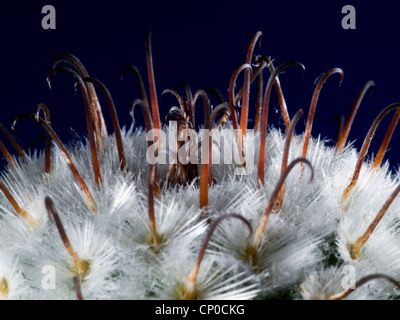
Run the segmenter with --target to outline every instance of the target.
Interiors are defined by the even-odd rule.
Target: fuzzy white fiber
[[[52,170],[50,175],[44,174],[44,157],[33,155],[24,160],[16,159],[17,166],[9,166],[2,174],[3,180],[21,207],[29,213],[37,223],[32,228],[16,212],[4,196],[0,197],[0,297],[11,299],[75,299],[73,261],[65,248],[55,225],[48,217],[44,203],[46,195],[52,199],[72,246],[80,258],[91,263],[81,283],[82,296],[87,299],[179,299],[212,221],[224,214],[235,213],[247,219],[255,230],[268,202],[271,193],[279,179],[285,135],[273,128],[268,132],[265,166],[265,185],[259,188],[256,182],[256,170],[250,175],[234,176],[234,165],[214,165],[215,184],[209,188],[208,219],[201,219],[202,211],[199,207],[199,189],[197,180],[185,186],[162,187],[160,198],[155,200],[155,216],[158,231],[163,240],[156,252],[149,246],[148,200],[145,131],[131,129],[122,133],[128,170],[120,171],[114,135],[105,139],[105,155],[99,159],[103,181],[101,188],[97,188],[93,175],[90,151],[87,141],[72,144],[68,148],[73,160],[95,199],[97,210],[92,212],[58,148],[52,147]],[[357,185],[344,207],[341,203],[342,193],[350,181],[357,159],[358,152],[350,146],[339,153],[319,139],[312,139],[307,156],[314,168],[314,179],[309,182],[310,170],[306,166],[301,179],[301,166],[297,165],[288,176],[283,204],[279,212],[272,213],[265,229],[255,263],[250,262],[245,253],[251,240],[248,229],[239,219],[225,219],[217,227],[206,250],[196,282],[196,299],[265,299],[272,298],[325,299],[342,291],[343,267],[354,266],[356,280],[373,273],[383,273],[400,281],[400,200],[395,200],[355,260],[350,256],[349,247],[366,229],[398,183],[398,176],[391,173],[386,164],[375,174],[370,173],[370,163],[365,162]],[[398,297],[399,293],[392,284],[379,280],[374,280],[354,291],[347,299],[385,299]],[[44,266],[55,267],[55,288],[43,288]],[[295,135],[291,145],[289,162],[301,155],[303,135]],[[162,186],[169,166],[160,164],[158,174]],[[255,135],[256,151],[259,138]],[[168,135],[168,126],[163,128]]]

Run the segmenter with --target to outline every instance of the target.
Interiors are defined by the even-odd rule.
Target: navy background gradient
[[[376,81],[376,89],[372,99],[364,98],[348,139],[355,140],[359,149],[363,139],[376,115],[389,104],[400,101],[400,46],[399,1],[214,1],[196,1],[31,1],[2,4],[0,11],[1,54],[0,67],[0,119],[7,127],[15,115],[22,112],[33,112],[39,102],[47,104],[52,111],[52,125],[63,141],[67,142],[73,138],[72,128],[80,135],[84,135],[86,128],[82,97],[80,93],[74,94],[72,77],[61,73],[52,79],[52,91],[47,86],[46,77],[57,54],[61,52],[69,52],[77,56],[84,64],[92,77],[97,78],[107,85],[115,101],[121,125],[130,126],[129,105],[139,94],[133,74],[128,73],[122,86],[119,79],[120,69],[127,64],[136,64],[146,81],[145,47],[146,31],[152,30],[153,58],[158,95],[166,88],[175,88],[178,82],[186,80],[193,90],[210,86],[218,88],[227,98],[230,75],[245,56],[250,39],[256,31],[263,31],[262,48],[256,48],[255,53],[271,56],[277,65],[290,60],[298,60],[306,66],[306,73],[302,80],[299,68],[289,68],[280,78],[291,118],[300,107],[305,113],[297,128],[298,133],[303,130],[316,80],[321,74],[334,67],[343,68],[344,76],[342,86],[338,88],[339,76],[334,74],[323,87],[318,104],[312,134],[335,140],[337,124],[330,121],[339,112],[347,117],[360,88],[369,80]],[[18,127],[20,142],[24,145],[44,132],[31,121],[22,120]],[[344,30],[341,26],[342,6],[350,4],[356,7],[356,30]],[[56,30],[42,30],[42,6],[50,4],[56,8]],[[400,160],[400,129],[396,130],[387,156],[395,169]],[[276,96],[273,90],[268,124],[283,127]],[[379,128],[368,154],[376,153],[392,116],[393,111]],[[177,104],[172,97],[165,97],[160,104],[162,118],[171,103]],[[111,121],[105,100],[99,92],[108,128],[112,132]],[[254,98],[251,105],[250,118],[254,118]],[[202,118],[202,107],[199,103],[197,118]]]

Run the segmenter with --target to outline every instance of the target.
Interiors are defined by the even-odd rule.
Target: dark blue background
[[[0,66],[1,82],[0,119],[6,126],[17,113],[34,111],[38,103],[43,102],[51,108],[53,127],[65,143],[73,137],[70,127],[83,136],[86,130],[82,97],[80,93],[74,94],[73,80],[62,73],[53,78],[53,90],[47,87],[46,78],[56,55],[61,52],[72,52],[84,63],[90,75],[103,81],[112,93],[122,125],[130,125],[129,103],[139,95],[133,74],[127,74],[125,83],[121,85],[119,75],[121,68],[130,63],[137,65],[146,81],[145,42],[147,29],[152,31],[153,55],[158,95],[166,88],[175,88],[179,81],[186,80],[194,90],[210,86],[219,88],[227,100],[229,80],[233,71],[245,56],[250,39],[255,32],[263,31],[262,47],[256,49],[255,53],[268,55],[275,59],[275,65],[291,60],[298,60],[306,66],[305,77],[301,79],[299,70],[291,67],[280,78],[291,118],[300,107],[305,113],[297,131],[303,130],[316,79],[323,73],[336,66],[344,70],[343,84],[338,88],[338,75],[331,76],[322,90],[317,109],[312,133],[335,139],[336,125],[329,122],[338,112],[347,116],[360,88],[369,80],[376,81],[376,89],[372,99],[363,101],[350,134],[350,140],[355,140],[358,148],[376,115],[386,106],[400,100],[400,43],[400,1],[215,1],[197,1],[31,1],[2,4],[0,20],[1,56]],[[342,8],[346,3],[356,7],[356,30],[345,30],[341,28]],[[56,30],[42,30],[42,6],[50,4],[56,7]],[[43,133],[34,123],[20,121],[20,141],[24,144]],[[400,130],[396,130],[387,156],[395,167],[400,160],[400,151],[397,147],[400,140]],[[283,128],[279,113],[274,113],[279,107],[274,91],[272,97],[269,123]],[[393,112],[378,129],[369,154],[377,151]],[[160,103],[162,117],[173,100],[165,99]],[[110,132],[112,128],[106,103],[102,100],[106,119]],[[198,118],[202,109],[198,108]],[[250,117],[254,115],[253,108]]]

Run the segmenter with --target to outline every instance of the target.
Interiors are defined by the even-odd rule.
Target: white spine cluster
[[[111,137],[105,141],[106,153],[102,162],[103,187],[98,190],[91,175],[90,150],[85,143],[70,148],[73,159],[93,194],[98,207],[96,212],[91,211],[65,162],[57,148],[53,148],[53,173],[48,176],[43,173],[43,156],[32,156],[3,172],[3,179],[16,198],[37,223],[32,227],[16,213],[5,197],[1,197],[0,237],[3,247],[0,253],[0,294],[2,298],[23,299],[69,299],[75,297],[73,279],[76,275],[73,262],[62,242],[56,227],[49,219],[44,204],[44,197],[48,196],[53,200],[72,246],[81,259],[88,262],[89,267],[80,284],[84,299],[122,299],[179,298],[209,226],[206,220],[200,218],[202,212],[198,204],[199,189],[194,184],[162,190],[160,199],[155,202],[155,209],[158,232],[163,240],[157,253],[150,248],[149,239],[146,175],[146,166],[137,167],[144,162],[146,145],[134,143],[143,139],[145,133],[140,131],[127,131],[123,138],[129,171],[120,171]],[[293,170],[286,181],[285,197],[281,210],[270,217],[259,249],[257,263],[253,265],[246,257],[246,249],[250,243],[249,230],[237,219],[222,221],[212,237],[200,269],[196,284],[198,299],[242,299],[274,297],[283,293],[294,298],[327,298],[342,291],[343,266],[349,265],[355,268],[356,279],[374,273],[383,273],[400,280],[399,201],[395,200],[356,260],[351,257],[348,244],[353,243],[363,233],[394,189],[398,178],[391,175],[386,164],[376,174],[370,174],[368,162],[360,177],[360,181],[344,211],[341,202],[342,193],[352,174],[357,158],[357,152],[349,147],[339,154],[318,139],[311,142],[309,154],[315,173],[313,181],[309,183],[307,167],[302,180],[300,165]],[[269,146],[265,165],[266,173],[265,186],[259,188],[256,183],[256,174],[245,176],[234,176],[234,165],[214,165],[216,184],[209,189],[208,219],[214,220],[225,213],[237,213],[247,219],[255,230],[278,178],[285,136],[276,130],[270,130],[267,140]],[[396,292],[391,284],[376,280],[356,290],[352,298],[387,298],[396,296]],[[42,273],[45,266],[54,266],[55,286],[51,288],[42,287],[47,274]],[[291,146],[290,159],[295,158],[301,149],[302,136],[295,136]],[[167,166],[159,166],[159,176],[166,176]]]

